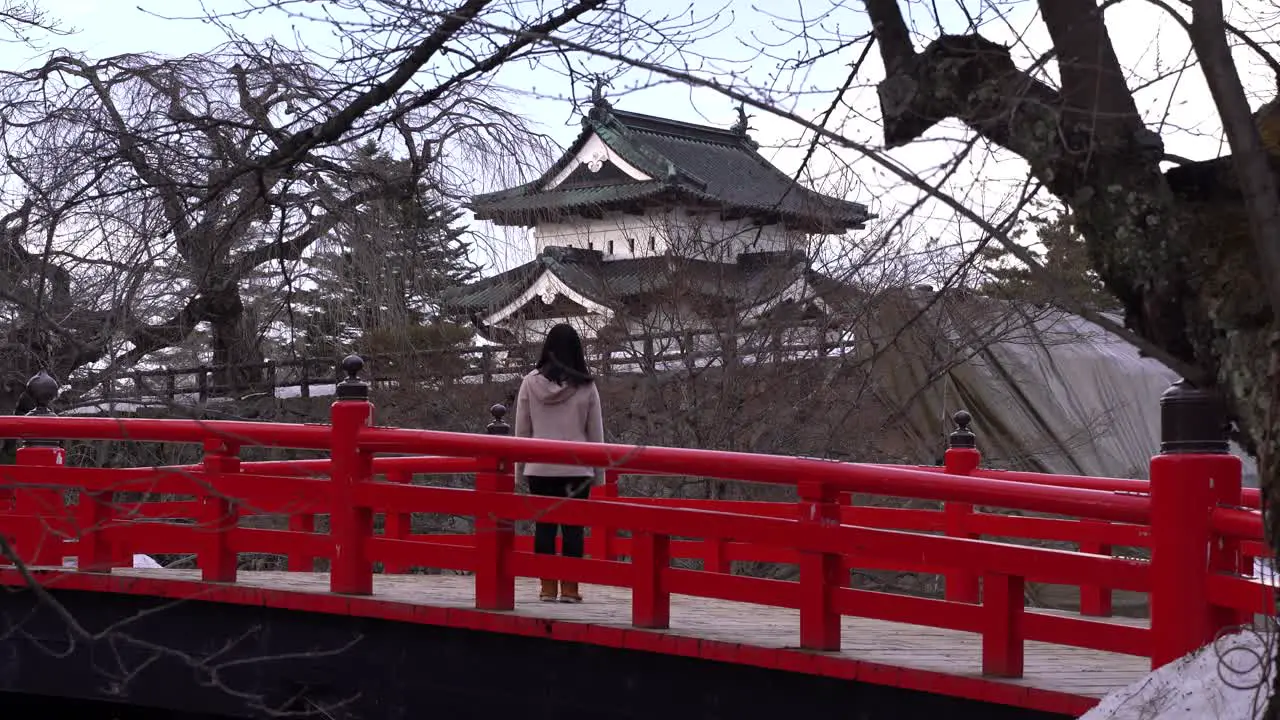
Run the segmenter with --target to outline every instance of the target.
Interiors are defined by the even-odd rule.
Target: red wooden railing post
[[[61,488],[17,488],[14,500],[15,515],[26,516],[26,532],[18,534],[17,554],[25,563],[41,566],[62,566],[64,557],[64,531],[59,526],[67,524],[68,519],[65,499]],[[16,452],[16,464],[22,466],[66,466],[66,454],[59,440],[30,439],[23,442]],[[58,395],[59,386],[56,380],[46,372],[42,370],[27,381],[26,393],[36,406],[26,415],[34,417],[45,417],[55,415],[50,406]]]
[[[1080,612],[1082,616],[1107,617],[1112,616],[1113,608],[1113,596],[1111,588],[1103,586],[1090,584],[1080,586]],[[1078,543],[1078,552],[1107,556],[1112,556],[1113,549],[1111,545],[1090,541]]]
[[[589,542],[590,546],[590,555],[593,559],[616,560],[618,556],[616,549],[617,529],[603,524],[596,524],[591,527]],[[618,473],[611,469],[605,469],[605,484],[592,487],[590,493],[591,499],[615,499],[619,497],[618,478]]]
[[[77,518],[78,529],[77,570],[87,572],[96,572],[109,571],[117,563],[107,537],[107,528],[113,516],[110,492],[92,492],[81,489],[78,495]]]
[[[732,564],[728,556],[728,546],[731,539],[721,536],[710,536],[702,539],[700,546],[702,557],[702,571],[707,572],[732,574]],[[714,495],[709,492],[708,499]]]
[[[841,644],[841,616],[835,603],[837,590],[847,584],[847,576],[842,580],[842,557],[835,553],[802,551],[799,558],[800,576],[800,644],[803,649],[826,651],[839,651]],[[830,485],[819,480],[801,480],[798,484],[800,503],[799,522],[820,525],[839,524],[841,515],[837,491]]]
[[[1226,416],[1221,402],[1213,392],[1196,388],[1181,379],[1161,396],[1161,453],[1153,458],[1150,465],[1151,527],[1151,606],[1152,668],[1158,668],[1212,642],[1224,615],[1214,609],[1208,596],[1213,539],[1211,512],[1218,501],[1214,483],[1239,477],[1239,461],[1229,454],[1226,433]]]
[[[670,536],[641,530],[633,529],[631,557],[634,572],[632,598],[632,623],[636,628],[667,629],[670,623],[670,592],[668,586],[668,573],[670,566]]]
[[[342,366],[348,377],[336,385],[336,401],[331,406],[331,473],[330,532],[334,545],[330,579],[330,592],[368,596],[373,590],[373,568],[366,549],[373,528],[371,508],[357,503],[356,491],[359,484],[372,480],[372,454],[361,449],[358,438],[360,431],[372,423],[373,406],[369,401],[369,386],[356,377],[363,367],[363,360],[354,354],[342,360]]]
[[[702,543],[703,553],[703,571],[710,572],[732,574],[732,563],[728,555],[728,549],[729,541],[724,538],[713,537],[704,539]]]
[[[314,572],[315,558],[304,550],[294,549],[287,554],[287,569],[291,572]],[[293,532],[316,533],[316,514],[311,512],[290,513],[288,524],[288,529]]]
[[[952,415],[956,428],[949,436],[947,449],[944,456],[944,467],[949,474],[968,475],[981,465],[981,453],[976,449],[976,437],[969,427],[973,417],[966,411],[961,410]],[[961,569],[946,570],[944,592],[946,600],[978,604],[980,594],[979,575],[973,571]],[[973,505],[969,503],[946,501],[943,506],[945,534],[949,537],[976,539],[979,535],[970,531]]]
[[[383,533],[385,538],[401,540],[407,539],[411,533],[411,513],[394,511],[384,512],[383,525],[384,529]],[[395,470],[387,473],[387,481],[402,484],[411,484],[413,473],[407,470]],[[410,568],[408,564],[383,562],[383,572],[389,574],[407,572]]]
[[[65,502],[61,490],[28,487],[18,488],[15,498],[15,511],[18,516],[26,516],[26,532],[19,535],[18,554],[26,564],[42,566],[61,566],[63,561],[64,538],[57,527],[65,521]],[[28,440],[16,451],[16,464],[22,466],[65,466],[65,449],[52,444],[57,441]]]
[[[1235,456],[1228,452],[1215,455],[1215,468],[1211,477],[1212,506],[1240,507],[1243,484],[1243,463]],[[1211,539],[1209,562],[1209,572],[1236,575],[1252,575],[1252,560],[1243,556],[1240,539],[1216,534]],[[1255,611],[1234,608],[1214,607],[1212,625],[1216,629],[1252,623]]]
[[[515,597],[515,577],[511,567],[511,561],[514,548],[514,523],[510,520],[480,510],[474,519],[476,558],[475,585],[475,601],[477,609],[505,611],[514,609]],[[476,491],[483,493],[515,493],[513,467],[506,461],[496,459],[491,461],[486,469],[476,474]],[[507,411],[504,405],[496,404],[489,410],[495,419],[485,428],[488,435],[510,435],[510,426],[502,420]]]
[[[203,467],[207,484],[202,493],[200,522],[204,547],[197,553],[197,561],[203,580],[217,582],[236,582],[238,556],[232,544],[232,536],[239,523],[238,503],[219,489],[218,479],[220,475],[239,472],[238,446],[218,438],[211,438],[204,441]],[[150,551],[144,547],[143,552]]]
[[[984,624],[982,636],[982,662],[984,675],[1011,678],[1023,677],[1025,639],[1023,628],[1025,583],[1023,577],[988,573],[983,576],[983,590],[982,605]]]

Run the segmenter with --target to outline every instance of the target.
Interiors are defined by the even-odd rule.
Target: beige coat
[[[586,442],[603,442],[603,425],[600,397],[595,382],[579,386],[567,383],[560,385],[533,371],[523,378],[516,402],[515,434],[519,437]],[[517,480],[526,476],[575,477],[593,477],[596,485],[603,484],[604,474],[603,469],[580,466],[540,463],[517,463],[516,468]]]

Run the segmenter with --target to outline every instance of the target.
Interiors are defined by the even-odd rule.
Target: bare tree
[[[414,37],[362,63],[317,64],[313,56],[278,46],[237,41],[212,53],[175,59],[130,55],[99,61],[59,52],[38,69],[5,73],[0,84],[8,188],[18,188],[6,220],[7,271],[14,280],[2,298],[8,303],[7,400],[12,404],[21,378],[39,364],[64,377],[85,366],[125,367],[182,342],[199,326],[208,325],[213,363],[230,368],[260,362],[259,330],[244,311],[243,283],[251,274],[271,266],[284,283],[311,246],[374,198],[401,195],[424,177],[447,199],[466,195],[476,175],[516,177],[525,163],[538,157],[538,137],[501,104],[501,89],[486,84],[485,75],[507,62],[549,51],[539,42],[557,32],[581,42],[653,25],[626,16],[609,23],[604,0],[586,0],[547,14],[528,7],[511,12],[473,1],[416,18]],[[368,138],[387,138],[408,155],[401,177],[374,176],[362,184],[343,182],[352,171],[338,162],[333,147]],[[479,16],[503,21],[516,35],[494,37],[472,22]]]
[[[0,43],[18,42],[33,45],[38,43],[37,35],[66,35],[72,32],[33,0],[3,0],[0,4]]]
[[[1270,240],[1246,232],[1227,239],[1213,230],[1217,218],[1234,206],[1274,204],[1275,193],[1260,198],[1231,172],[1233,158],[1186,164],[1164,174],[1160,138],[1145,127],[1111,43],[1101,9],[1092,1],[1041,2],[1041,17],[1052,37],[1062,88],[1052,88],[1031,72],[1017,69],[1006,49],[976,34],[939,37],[917,52],[896,0],[868,0],[887,77],[880,85],[885,138],[890,147],[913,141],[938,122],[957,117],[983,137],[1022,156],[1045,187],[1069,206],[1089,248],[1092,263],[1109,290],[1123,302],[1128,323],[1164,361],[1198,383],[1221,383],[1242,426],[1242,439],[1270,469],[1277,453],[1272,415],[1275,365],[1268,338],[1276,331],[1273,294],[1280,290],[1271,279]],[[1257,141],[1258,129],[1246,118],[1240,133]]]
[[[1269,186],[1270,155],[1280,103],[1268,103],[1250,118],[1235,65],[1222,54],[1228,32],[1280,72],[1280,63],[1247,33],[1226,22],[1215,3],[1182,2],[1194,17],[1187,19],[1162,2],[1151,3],[1175,16],[1191,35],[1232,144],[1250,151],[1206,161],[1190,161],[1164,153],[1162,138],[1146,126],[1105,24],[1104,7],[1091,0],[1037,3],[1053,47],[1025,70],[1018,68],[1009,48],[987,39],[975,29],[986,19],[970,15],[971,33],[927,38],[921,49],[907,24],[900,0],[867,0],[863,6],[873,25],[871,35],[852,37],[819,24],[842,13],[861,14],[858,3],[831,2],[821,22],[802,17],[779,19],[792,25],[791,40],[813,42],[800,59],[785,59],[791,73],[806,72],[821,57],[862,48],[862,54],[832,95],[837,106],[856,80],[871,41],[879,50],[886,77],[876,82],[886,148],[908,145],[941,123],[958,120],[983,141],[1012,153],[1028,164],[1031,180],[1065,204],[1085,241],[1093,270],[1125,309],[1123,325],[1083,306],[1073,308],[1197,384],[1221,388],[1235,417],[1240,442],[1260,459],[1262,478],[1275,478],[1280,440],[1273,417],[1277,366],[1272,348],[1278,290],[1268,207],[1277,201]],[[1036,271],[1041,265],[999,225],[841,128],[809,120],[775,100],[787,94],[773,85],[766,90],[734,77],[732,81],[612,51],[560,42],[563,48],[711,90],[799,125],[819,143],[861,154],[905,183],[935,199]],[[1275,14],[1260,5],[1249,10],[1259,25]],[[1054,63],[1061,79],[1055,88],[1043,68]],[[1160,168],[1166,161],[1179,164],[1166,172]],[[773,50],[760,43],[761,56]]]
[[[1012,27],[1003,3],[962,4],[954,13],[969,23],[963,34],[946,33],[937,7],[930,3],[882,0],[853,3],[831,0],[820,11],[770,19],[790,29],[786,43],[752,39],[760,55],[777,61],[794,80],[792,86],[772,75],[767,82],[724,72],[704,72],[609,50],[561,44],[565,49],[711,90],[804,128],[815,144],[864,157],[900,182],[926,195],[1014,255],[1049,286],[1059,284],[1003,226],[883,152],[936,137],[937,127],[962,125],[973,140],[964,142],[964,155],[979,143],[1023,160],[1033,181],[1065,206],[1085,244],[1091,268],[1123,309],[1123,323],[1073,301],[1071,309],[1119,336],[1195,384],[1219,390],[1227,402],[1240,444],[1258,458],[1260,479],[1269,499],[1269,534],[1273,545],[1280,541],[1280,514],[1272,488],[1280,474],[1280,399],[1280,353],[1274,341],[1280,331],[1280,225],[1273,221],[1280,209],[1274,173],[1280,150],[1280,102],[1269,102],[1251,114],[1230,43],[1235,42],[1280,76],[1280,62],[1269,52],[1265,34],[1277,15],[1268,3],[1243,3],[1229,23],[1220,3],[1207,0],[1150,1],[1152,15],[1168,16],[1186,32],[1193,51],[1187,62],[1167,71],[1174,77],[1199,64],[1233,154],[1197,162],[1166,153],[1163,139],[1134,100],[1141,87],[1119,58],[1105,18],[1118,4],[1083,0],[1047,0],[1022,4],[1047,36],[1049,48],[1031,48],[1021,29],[1014,31],[1017,50],[1032,55],[1021,67],[1012,49],[984,36],[987,22]],[[791,103],[797,93],[824,94],[835,108],[848,103],[856,84],[873,83],[878,94],[883,150],[859,138],[846,116],[826,114],[814,122]],[[855,58],[847,73],[820,91],[810,86],[814,63],[832,55]],[[882,78],[862,77],[863,60],[872,48],[878,50],[884,73]],[[838,30],[837,18],[861,18],[871,23],[868,36]],[[920,36],[906,18],[914,10],[932,29]],[[1073,289],[1060,287],[1059,300],[1070,303]],[[1161,121],[1158,127],[1169,133],[1177,128]]]
[[[23,183],[38,225],[52,240],[40,258],[77,277],[81,298],[76,312],[46,302],[36,306],[63,332],[81,320],[97,333],[61,343],[47,337],[42,360],[65,373],[83,364],[108,358],[125,366],[181,341],[201,322],[210,324],[213,363],[226,367],[261,361],[255,342],[258,329],[247,322],[240,285],[255,270],[272,264],[283,277],[314,242],[373,200],[410,193],[415,176],[431,172],[421,163],[393,176],[373,173],[358,190],[346,178],[353,171],[318,149],[287,160],[287,169],[265,170],[259,160],[287,146],[289,118],[308,108],[322,113],[339,83],[281,48],[232,46],[220,53],[171,60],[132,55],[95,63],[69,56],[57,56],[37,70],[12,77],[5,89],[13,126],[22,118],[22,131],[5,133],[11,175]],[[448,95],[457,119],[448,122],[450,134],[466,143],[491,142],[505,152],[518,153],[519,120],[482,96],[474,85]],[[446,139],[436,151],[447,159],[450,148]],[[94,271],[113,261],[116,272]]]

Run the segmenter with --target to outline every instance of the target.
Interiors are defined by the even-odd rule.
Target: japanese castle
[[[765,159],[747,133],[747,118],[740,108],[738,122],[728,130],[617,110],[597,93],[581,131],[566,153],[535,181],[473,198],[469,205],[476,218],[504,226],[533,229],[538,256],[529,263],[453,290],[444,299],[445,314],[472,324],[484,339],[504,344],[536,343],[552,324],[566,321],[578,327],[585,340],[660,335],[754,327],[783,314],[795,321],[825,315],[824,296],[835,282],[813,271],[805,251],[815,236],[836,235],[862,228],[871,215],[863,204],[822,195],[800,185]]]

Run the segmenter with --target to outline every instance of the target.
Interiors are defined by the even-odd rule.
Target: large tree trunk
[[[231,285],[227,289],[210,296],[209,317],[215,374],[213,381],[215,388],[227,393],[249,389],[260,383],[262,376],[261,368],[257,367],[263,360],[258,344],[258,329],[251,323],[238,287]]]
[[[29,403],[21,402],[25,397],[25,380],[18,373],[0,371],[0,414],[7,414],[21,415],[30,410]],[[15,453],[18,446],[17,439],[7,439],[0,440],[0,465],[13,463],[15,459]]]
[[[1280,377],[1280,327],[1268,300],[1268,284],[1280,279],[1266,276],[1250,232],[1243,194],[1229,158],[1189,164],[1164,173],[1158,168],[1164,152],[1159,138],[1143,125],[1095,0],[1042,0],[1039,7],[1052,38],[1063,86],[1057,91],[1016,67],[1007,49],[978,35],[941,36],[917,53],[896,0],[867,0],[887,74],[879,89],[887,145],[908,144],[941,120],[957,117],[984,138],[1022,156],[1045,187],[1071,208],[1086,242],[1094,269],[1126,309],[1126,323],[1160,358],[1199,385],[1219,387],[1238,426],[1237,441],[1257,458],[1268,515],[1268,531],[1273,549],[1280,538],[1280,503],[1274,491],[1280,466],[1280,441],[1275,430]]]

